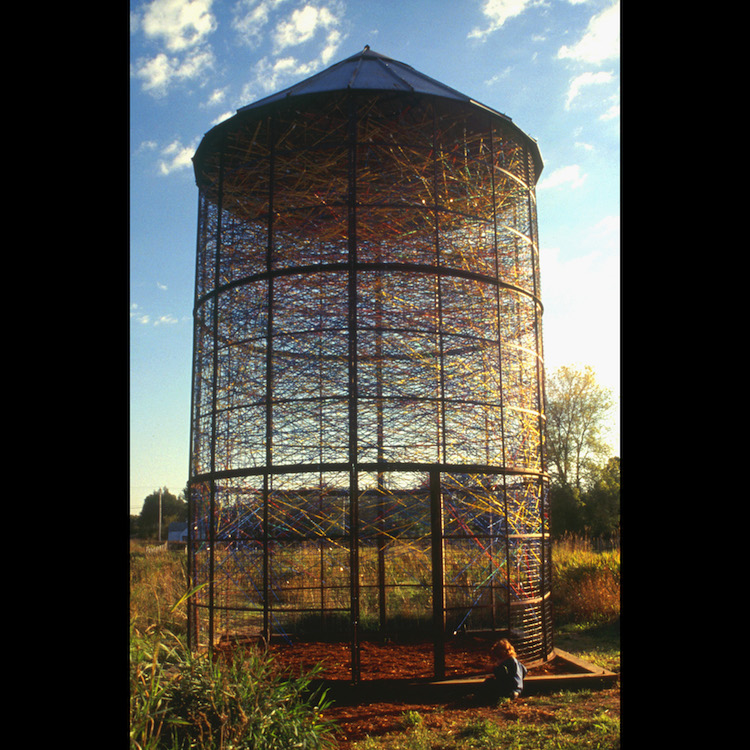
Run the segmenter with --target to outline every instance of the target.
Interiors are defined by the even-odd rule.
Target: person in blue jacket
[[[507,639],[501,639],[493,645],[490,653],[494,660],[493,675],[488,681],[488,686],[497,697],[514,698],[520,696],[523,690],[523,681],[528,669],[518,660],[514,647]]]

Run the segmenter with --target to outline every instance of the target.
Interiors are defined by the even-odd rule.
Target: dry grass
[[[578,537],[566,537],[554,546],[552,558],[552,593],[555,618],[558,623],[597,623],[613,621],[620,616],[620,548],[602,551],[597,551],[587,539]]]
[[[554,544],[552,592],[555,617],[557,623],[607,622],[620,616],[620,549],[597,551],[588,539],[577,537],[567,537]],[[130,607],[131,622],[135,628],[142,631],[153,624],[184,634],[187,620],[186,607],[184,603],[171,610],[187,591],[187,559],[184,551],[170,551],[142,543],[131,542]]]
[[[130,557],[130,622],[137,631],[144,632],[149,628],[154,626],[179,634],[185,633],[187,624],[187,610],[184,602],[175,607],[187,591],[187,558],[184,551],[172,551],[138,542],[131,542]]]

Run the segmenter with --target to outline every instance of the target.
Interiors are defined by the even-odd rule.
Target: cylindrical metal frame
[[[421,633],[434,641],[435,675],[446,673],[445,639],[463,628],[509,633],[523,659],[546,659],[552,652],[548,502],[543,446],[544,392],[535,185],[541,165],[532,143],[510,120],[477,105],[424,94],[341,91],[303,96],[244,111],[206,135],[194,159],[199,195],[191,436],[189,563],[192,587],[202,587],[189,601],[190,645],[212,647],[222,635],[323,635],[350,642],[352,679],[363,677],[359,656],[361,639],[396,631]]]

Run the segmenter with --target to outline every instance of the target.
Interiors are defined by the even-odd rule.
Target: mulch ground
[[[429,679],[433,677],[433,645],[429,642],[372,642],[366,641],[361,644],[360,654],[361,672],[363,682],[375,680],[410,680]],[[299,642],[290,643],[275,643],[270,646],[270,651],[279,662],[290,667],[296,674],[299,670],[308,671],[318,664],[322,664],[323,670],[320,676],[328,680],[349,680],[351,676],[351,653],[349,643]],[[489,654],[490,641],[480,637],[468,636],[445,643],[446,679],[475,676],[489,673],[493,667]],[[531,666],[529,674],[553,674],[562,670],[569,671],[559,660],[554,659],[542,665]]]
[[[378,691],[368,698],[353,690],[332,689],[333,705],[324,712],[324,716],[338,725],[340,731],[337,737],[341,750],[349,750],[353,743],[369,735],[376,736],[403,729],[403,714],[413,710],[420,714],[426,726],[439,729],[459,726],[471,720],[490,718],[496,721],[550,721],[554,715],[536,704],[532,697],[522,697],[497,708],[471,692],[437,699],[434,692],[420,690],[419,681],[429,681],[433,676],[433,645],[429,642],[394,643],[390,642],[362,642],[360,656],[364,694],[369,683],[384,680],[399,680],[408,685],[406,693],[402,690],[392,696],[384,696]],[[298,641],[291,643],[272,643],[269,649],[278,663],[295,674],[307,673],[318,664],[323,665],[319,677],[346,686],[351,678],[351,653],[348,643],[335,643]],[[465,636],[446,643],[446,679],[477,677],[488,674],[492,666],[489,651],[490,642],[480,637]],[[592,693],[592,711],[608,707],[611,713],[619,715],[619,687]],[[530,666],[528,675],[562,674],[571,672],[569,664],[556,657],[547,663]]]

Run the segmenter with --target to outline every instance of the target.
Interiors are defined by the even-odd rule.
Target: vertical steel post
[[[496,160],[497,156],[495,148],[494,129],[490,122],[490,139],[492,156],[493,230],[493,240],[496,284],[497,322],[498,340],[498,372],[501,428],[500,432],[501,446],[501,461],[503,467],[507,467],[506,423],[506,417],[503,369],[504,362],[502,296],[502,288],[500,284],[500,265],[498,235],[497,200],[496,191]],[[505,581],[506,600],[505,605],[505,621],[510,627],[511,581],[510,558],[510,530],[508,510],[508,497],[507,474],[503,472],[502,479],[502,501],[503,505],[505,566],[506,570]],[[511,293],[508,289],[505,294]]]
[[[435,259],[437,270],[437,325],[439,388],[439,419],[440,431],[437,462],[444,464],[447,460],[446,421],[445,394],[445,375],[443,329],[442,282],[442,272],[443,264],[441,255],[440,236],[440,219],[439,215],[440,207],[438,195],[439,178],[437,121],[436,104],[433,102],[433,180],[434,202],[434,216],[435,226],[434,231],[435,253]]]
[[[193,309],[192,365],[191,380],[190,425],[189,440],[190,450],[188,474],[188,535],[187,539],[188,551],[188,591],[193,591],[197,584],[195,557],[194,519],[195,511],[194,487],[190,481],[193,475],[194,467],[194,460],[193,451],[195,444],[195,411],[200,401],[200,392],[196,386],[196,374],[198,370],[197,355],[198,338],[196,321],[197,317],[198,290],[197,280],[199,276],[200,261],[202,257],[201,248],[201,237],[205,227],[207,211],[207,203],[204,199],[201,191],[199,191],[198,204],[198,221],[196,237],[195,287]],[[187,646],[189,651],[198,647],[196,605],[192,598],[187,601]]]
[[[277,124],[277,115],[268,118],[269,166],[268,207],[266,249],[267,309],[266,351],[265,364],[266,368],[265,379],[266,401],[265,426],[265,471],[263,477],[263,627],[264,638],[271,640],[271,619],[269,517],[270,496],[272,489],[272,479],[268,472],[273,464],[273,392],[274,386],[273,369],[274,365],[273,354],[274,300],[273,256],[274,248],[274,197],[275,175],[275,152]]]
[[[209,650],[213,652],[215,623],[214,612],[215,579],[216,505],[216,458],[219,363],[219,295],[222,233],[223,192],[224,164],[226,144],[226,138],[223,138],[220,147],[217,207],[216,242],[214,264],[213,297],[214,305],[212,323],[213,351],[212,355],[213,375],[211,406],[210,483],[209,518],[209,603],[208,644]]]
[[[356,210],[357,152],[357,112],[354,97],[348,96],[348,190],[347,201],[348,223],[348,410],[349,439],[348,444],[350,523],[350,616],[351,638],[351,670],[353,683],[358,684],[360,677],[360,668],[359,535],[358,435],[358,344],[357,327],[358,323],[357,308],[357,214]]]
[[[375,348],[376,370],[376,406],[377,438],[377,462],[380,467],[385,462],[384,441],[385,430],[383,408],[383,353],[382,338],[383,334],[382,295],[382,271],[378,270],[376,279],[375,302]],[[385,586],[386,582],[385,569],[385,548],[388,539],[385,530],[385,504],[383,499],[385,490],[385,474],[380,468],[377,473],[377,491],[378,495],[377,516],[378,587],[379,607],[379,626],[381,634],[385,631],[387,619]],[[379,250],[377,261],[381,260]]]
[[[545,425],[545,385],[544,380],[542,330],[540,292],[538,285],[538,229],[536,221],[536,209],[531,187],[532,183],[532,157],[525,147],[524,154],[525,177],[527,196],[527,207],[529,218],[529,236],[532,276],[533,284],[535,353],[539,442],[539,472],[536,485],[539,496],[539,519],[541,535],[540,542],[540,613],[542,637],[542,655],[545,659],[553,646],[544,622],[546,608],[550,606],[550,599],[547,595],[547,590],[550,583],[547,579],[548,572],[551,561],[547,559],[548,536],[546,532],[545,513],[545,504],[547,500],[545,489],[546,459],[545,442],[546,438]]]
[[[443,546],[443,508],[440,483],[440,470],[438,466],[433,466],[430,470],[430,509],[431,531],[431,552],[433,607],[432,617],[433,623],[433,649],[434,675],[437,680],[445,677],[445,604],[444,581]]]

